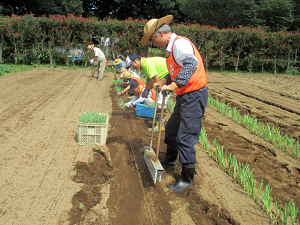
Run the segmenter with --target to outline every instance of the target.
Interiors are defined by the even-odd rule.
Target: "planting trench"
[[[179,194],[166,189],[166,185],[174,183],[180,174],[180,166],[174,169],[167,168],[162,177],[162,182],[154,185],[143,159],[143,146],[150,144],[150,134],[145,130],[148,128],[147,119],[135,115],[134,109],[123,111],[119,109],[117,103],[118,99],[110,82],[117,77],[111,72],[106,72],[102,83],[90,78],[89,69],[71,70],[63,70],[59,68],[37,69],[31,71],[21,72],[0,78],[0,169],[1,186],[2,194],[0,198],[0,220],[5,224],[179,224],[270,224],[270,220],[264,211],[254,203],[234,180],[224,172],[220,166],[197,144],[197,169],[194,186]],[[299,174],[299,162],[262,140],[257,138],[240,126],[213,110],[208,108],[203,120],[210,142],[217,136],[220,143],[244,162],[248,162],[254,170],[255,179],[274,180],[272,192],[281,203],[288,202],[292,197],[299,208],[298,190]],[[231,91],[227,84],[248,85],[251,77],[231,75],[208,74],[208,83],[209,95],[230,102],[243,109],[250,109],[258,115],[260,111],[269,114],[266,118],[275,123],[280,110],[271,110],[272,105],[259,101],[263,96],[255,89],[255,99],[242,94],[241,90]],[[89,110],[109,114],[109,127],[106,146],[79,146],[76,141],[78,115]],[[296,137],[299,133],[299,123],[295,122],[299,117],[290,111],[277,124],[287,125],[285,131]],[[299,78],[292,76],[289,84],[293,94],[280,92],[276,98],[282,97],[289,100],[299,102],[296,89]],[[262,90],[275,94],[272,75],[261,80]],[[164,157],[166,146],[162,141],[160,158]],[[253,89],[253,81],[251,86],[244,86],[243,91]],[[156,148],[157,134],[154,135],[154,149]],[[285,107],[294,110],[290,104]]]

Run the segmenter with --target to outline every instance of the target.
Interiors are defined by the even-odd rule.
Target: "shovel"
[[[144,159],[155,185],[157,178],[160,183],[161,181],[161,177],[164,170],[159,160],[158,161],[159,151],[160,145],[161,131],[163,120],[164,109],[165,103],[165,95],[163,95],[162,109],[161,114],[159,128],[158,140],[156,154],[154,151],[152,147],[153,140],[153,136],[155,123],[157,106],[158,98],[158,94],[160,90],[160,86],[157,86],[156,90],[157,92],[155,104],[153,121],[152,124],[152,129],[151,133],[150,146],[144,146]]]

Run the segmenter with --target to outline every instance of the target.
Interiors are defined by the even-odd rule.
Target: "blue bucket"
[[[137,103],[136,108],[135,110],[137,115],[139,116],[153,118],[154,114],[154,107],[147,106],[143,104],[138,104]]]

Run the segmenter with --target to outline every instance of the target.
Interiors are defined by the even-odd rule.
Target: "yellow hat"
[[[133,73],[126,70],[127,71],[122,72],[120,76],[120,78],[129,79],[130,79],[135,75]]]
[[[89,50],[90,50],[95,46],[93,45],[88,45],[87,48]]]
[[[114,61],[114,65],[116,65],[120,64],[122,60],[119,58]]]
[[[173,15],[168,15],[159,19],[152,19],[146,23],[146,25],[144,27],[144,33],[145,33],[141,40],[141,46],[143,46],[149,43],[150,42],[149,39],[150,37],[155,31],[157,29],[163,24],[165,24],[169,25],[173,18]]]

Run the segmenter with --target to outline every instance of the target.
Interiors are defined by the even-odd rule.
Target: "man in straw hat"
[[[119,69],[124,68],[126,67],[126,63],[124,62],[119,58],[115,60],[113,64],[115,65],[115,70]]]
[[[121,73],[120,78],[123,78],[121,79],[126,81],[123,83],[127,83],[126,88],[122,91],[118,93],[117,92],[117,96],[123,95],[125,93],[129,91],[130,87],[130,81],[135,80],[139,83],[139,84],[144,86],[145,85],[144,83],[136,73],[132,71],[130,71],[126,70]]]
[[[90,61],[91,64],[97,63],[98,65],[98,76],[97,80],[100,81],[103,79],[104,70],[106,65],[106,58],[104,54],[100,48],[96,47],[93,46],[95,45],[88,45],[87,47],[88,51],[94,51],[94,56]]]
[[[194,145],[198,142],[202,126],[202,119],[208,100],[208,93],[206,87],[206,74],[202,59],[197,49],[194,45],[188,38],[172,33],[169,25],[173,17],[172,14],[159,19],[152,19],[148,21],[144,28],[144,35],[141,40],[142,47],[148,43],[166,50],[166,61],[169,73],[166,77],[154,84],[154,88],[158,85],[162,88],[162,92],[171,91],[175,91],[176,95],[176,104],[173,112],[166,125],[165,134],[165,141],[167,148],[166,158],[160,161],[162,165],[173,166],[174,168],[177,164],[177,158],[179,153],[179,160],[182,166],[181,178],[173,185],[167,187],[176,192],[182,192],[186,187],[192,186],[195,172],[196,162],[196,153]]]
[[[149,91],[153,88],[153,83],[157,82],[163,78],[169,73],[166,64],[166,59],[161,57],[151,57],[147,58],[143,57],[138,57],[137,55],[131,54],[133,55],[130,55],[126,58],[127,68],[132,68],[137,71],[140,70],[144,75],[147,81],[144,93],[145,97]],[[161,113],[162,101],[163,97],[161,93],[159,93],[158,97],[157,108],[158,108],[156,116],[156,123],[154,128],[154,132],[158,132],[159,128]],[[164,113],[163,118],[162,130],[164,130],[165,129],[164,124],[166,116],[166,113]],[[170,96],[169,94],[165,99],[165,109],[167,108],[167,104],[166,104]],[[148,128],[147,131],[150,132],[152,131],[152,128]],[[152,125],[152,121],[148,122]]]

